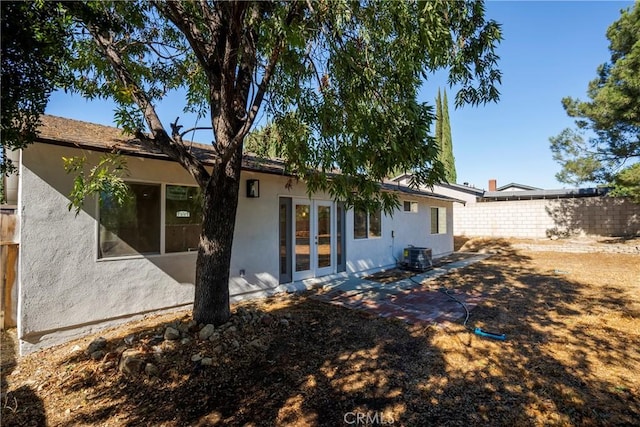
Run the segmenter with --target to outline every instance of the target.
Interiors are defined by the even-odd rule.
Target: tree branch
[[[216,15],[211,15],[211,20],[207,21],[211,23],[209,27],[211,34],[208,38],[203,34],[192,19],[185,10],[182,2],[176,1],[171,1],[167,2],[161,1],[152,1],[153,4],[159,12],[168,18],[186,37],[198,60],[203,64],[209,64],[211,59],[211,55],[214,50],[213,48],[217,42],[220,32],[221,23],[219,19],[216,19]],[[205,4],[202,8],[208,8]]]
[[[258,89],[242,126],[240,130],[236,133],[222,159],[223,164],[227,162],[233,155],[237,148],[242,142],[244,138],[253,125],[254,122],[263,100],[270,81],[273,75],[281,53],[284,47],[284,36],[281,35],[272,52],[269,61],[265,67],[261,82],[257,85]],[[290,25],[295,17],[299,12],[297,3],[292,3],[292,5],[285,22],[285,25]]]
[[[144,92],[130,74],[119,51],[114,45],[110,36],[104,35],[98,27],[90,23],[85,23],[86,27],[105,57],[111,64],[119,80],[125,87],[130,88],[135,103],[139,106],[154,138],[149,138],[140,131],[135,134],[142,142],[155,148],[181,164],[192,176],[201,187],[205,185],[209,178],[209,174],[202,163],[186,150],[182,145],[174,143],[165,130],[154,108]]]

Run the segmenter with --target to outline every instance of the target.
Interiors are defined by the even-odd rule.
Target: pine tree
[[[445,170],[445,177],[447,182],[455,183],[457,179],[457,175],[455,165],[455,160],[452,148],[452,141],[450,123],[448,109],[448,103],[446,89],[442,98],[439,89],[436,101],[436,129],[435,138],[439,147],[439,154],[438,158],[444,166]]]

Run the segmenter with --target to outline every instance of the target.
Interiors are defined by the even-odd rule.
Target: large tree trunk
[[[238,199],[240,175],[242,158],[242,147],[240,146],[233,155],[226,167],[219,166],[215,167],[212,173],[210,183],[204,191],[203,223],[199,246],[196,269],[195,297],[194,302],[193,317],[198,323],[219,325],[227,322],[230,316],[229,289],[230,264]]]

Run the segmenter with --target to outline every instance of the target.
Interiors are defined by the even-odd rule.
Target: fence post
[[[3,207],[0,213],[0,319],[0,327],[3,329],[16,326],[16,314],[15,310],[17,302],[13,295],[17,277],[18,248],[16,228],[17,222],[17,216],[14,209]]]

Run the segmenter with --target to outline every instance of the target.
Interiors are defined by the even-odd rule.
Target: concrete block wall
[[[552,236],[581,235],[622,236],[640,235],[640,205],[625,198],[601,197],[550,199],[482,202],[478,203],[456,204],[454,208],[454,235],[535,238],[543,238]]]

